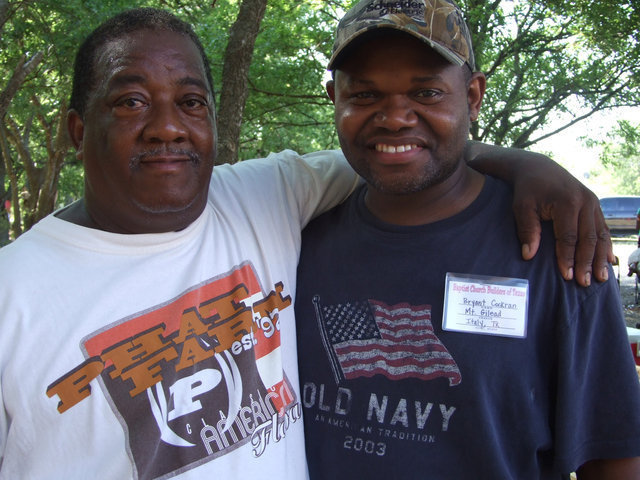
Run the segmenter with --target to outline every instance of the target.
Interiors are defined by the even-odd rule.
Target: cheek
[[[85,167],[92,175],[94,182],[119,184],[131,175],[130,162],[135,150],[134,140],[130,129],[109,128],[103,123],[96,125],[94,129],[86,132],[83,147],[83,152]]]
[[[92,125],[92,128],[85,132],[85,137],[87,141],[85,144],[85,150],[89,145],[98,156],[103,156],[108,152],[121,152],[131,148],[132,142],[137,134],[138,127],[130,121],[118,121],[110,115],[105,115],[101,117],[93,119],[88,125]]]
[[[339,135],[347,140],[353,141],[357,135],[363,129],[365,122],[365,115],[361,112],[357,112],[350,108],[343,108],[339,109],[336,109],[335,120],[337,130]]]
[[[436,134],[440,137],[445,139],[449,139],[453,142],[458,142],[460,137],[461,132],[468,132],[469,118],[467,113],[460,111],[443,110],[441,111],[432,111],[428,114],[430,119],[428,122]]]
[[[203,121],[201,122],[192,123],[189,128],[191,141],[202,156],[212,156],[214,153],[216,145],[216,134],[213,121]]]

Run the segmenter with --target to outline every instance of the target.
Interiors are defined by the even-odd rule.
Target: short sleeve
[[[610,280],[603,284],[598,284],[586,294],[575,286],[571,287],[573,295],[565,295],[563,310],[569,321],[559,328],[558,354],[559,358],[557,399],[555,416],[556,462],[559,469],[564,472],[570,472],[589,460],[601,458],[623,458],[640,456],[640,387],[627,335],[618,290],[611,273]],[[582,295],[582,300],[572,301]]]

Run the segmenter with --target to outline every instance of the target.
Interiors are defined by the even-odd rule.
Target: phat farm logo
[[[423,16],[420,20],[424,21],[424,3],[422,2],[411,0],[404,0],[406,1],[384,2],[385,1],[372,2],[368,5],[366,11],[368,13],[377,11],[380,17],[392,14],[404,14],[411,17],[418,16]]]
[[[300,418],[300,407],[291,384],[282,368],[279,313],[293,303],[280,282],[265,295],[250,264],[245,264],[222,276],[199,285],[166,304],[122,320],[85,338],[81,344],[87,360],[47,387],[47,395],[59,397],[58,410],[62,414],[92,395],[91,383],[96,378],[127,434],[128,446],[137,472],[143,472],[151,478],[163,477],[179,469],[186,470],[225,454],[250,441],[255,456],[260,456],[269,444],[283,438],[289,426]]]

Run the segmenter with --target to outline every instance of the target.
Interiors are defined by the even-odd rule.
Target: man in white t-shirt
[[[167,12],[151,9],[137,9],[122,13],[99,26],[81,46],[76,61],[68,129],[86,173],[84,198],[42,220],[0,253],[0,479],[81,478],[285,478],[296,480],[306,477],[292,302],[301,229],[312,217],[345,199],[359,180],[338,152],[319,152],[302,157],[287,151],[262,159],[213,168],[216,148],[214,97],[208,60],[191,27]],[[571,220],[558,230],[590,235],[601,216],[593,196],[574,181],[572,191],[557,187],[558,198],[534,206],[541,209],[569,197],[580,207],[563,216],[569,220],[581,217],[584,233]],[[584,245],[577,255],[582,273],[590,271],[594,245]],[[535,252],[537,228],[530,211],[522,222],[529,234],[525,239]],[[611,245],[605,240],[596,249],[595,270],[601,271]],[[569,276],[573,262],[573,245],[566,244],[561,262]]]

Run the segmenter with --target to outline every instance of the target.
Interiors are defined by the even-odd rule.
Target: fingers
[[[609,274],[608,264],[615,261],[610,233],[601,210],[599,200],[592,192],[587,191],[585,200],[581,210],[578,243],[576,251],[576,260],[575,269],[577,282],[584,286],[588,285],[589,275],[599,282],[607,281]]]
[[[522,245],[522,256],[524,260],[529,260],[533,258],[537,252],[540,244],[541,230],[541,220],[534,203],[519,203],[515,202],[513,207],[516,223],[518,237]]]
[[[578,216],[578,234],[574,237],[577,243],[571,246],[566,243],[565,248],[570,249],[575,249],[574,256],[574,277],[578,284],[585,286],[590,286],[593,274],[593,262],[596,255],[598,239],[595,226],[595,219],[594,211],[590,208],[582,207]],[[563,250],[563,247],[557,244],[562,242],[557,236],[556,241],[556,251]]]
[[[595,220],[597,236],[597,243],[595,252],[595,256],[593,260],[593,272],[597,281],[603,282],[607,280],[609,272],[608,267],[609,263],[613,264],[615,262],[615,258],[609,229],[606,224],[601,210],[598,207]]]
[[[558,266],[564,278],[569,280],[573,277],[580,286],[589,286],[593,279],[602,282],[607,280],[609,275],[608,264],[614,261],[613,251],[610,234],[603,217],[597,197],[588,191],[577,205],[569,202],[554,206],[551,216],[554,223],[554,231],[556,239],[556,251]]]
[[[579,285],[589,286],[594,278],[598,281],[606,281],[608,276],[608,263],[614,260],[611,240],[597,196],[562,168],[545,158],[529,157],[526,162],[521,162],[514,172],[513,184],[514,190],[513,208],[516,219],[518,237],[522,244],[522,257],[526,260],[531,259],[537,252],[540,245],[541,221],[552,220],[555,238],[555,247],[558,267],[563,278],[567,280],[575,280]]]
[[[583,229],[580,218],[580,208],[569,202],[562,202],[554,205],[551,209],[550,217],[553,221],[553,226],[556,243],[555,247],[556,251],[557,264],[561,274],[565,280],[571,280],[575,278],[579,284],[585,286],[590,284],[591,265],[589,260],[589,268],[587,272],[584,268],[584,259],[589,256],[587,251],[584,247],[581,252],[581,267],[576,273],[576,247],[578,243],[578,229],[580,224]],[[584,226],[584,231],[589,231],[588,227]],[[593,258],[593,251],[590,258]],[[588,273],[589,277],[585,277]]]

